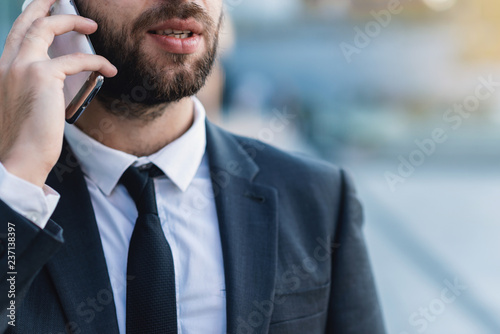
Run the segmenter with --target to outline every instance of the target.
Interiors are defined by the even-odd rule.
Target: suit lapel
[[[248,330],[256,334],[267,333],[274,297],[277,263],[277,192],[275,188],[252,183],[259,170],[255,163],[233,136],[207,122],[207,148],[221,236],[226,286],[228,333],[235,333]],[[68,320],[67,328],[85,333],[95,333],[99,332],[118,333],[116,313],[112,291],[95,217],[85,181],[79,165],[66,142],[59,161],[46,182],[61,194],[61,200],[52,218],[64,229],[65,244],[47,265]]]
[[[247,332],[258,333],[267,333],[274,299],[275,281],[277,261],[277,192],[274,188],[256,184],[252,182],[259,170],[256,164],[235,139],[229,134],[207,122],[207,148],[221,236],[225,273],[228,327],[227,333]]]
[[[66,142],[59,161],[49,176],[47,183],[61,194],[61,199],[52,218],[56,222],[63,228],[65,243],[61,249],[51,260],[47,265],[50,274],[53,280],[68,321],[67,327],[71,327],[77,333],[79,328],[82,333],[118,333],[118,328],[114,300],[99,233],[86,183],[78,163]]]

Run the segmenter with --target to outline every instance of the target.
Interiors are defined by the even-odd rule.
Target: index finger
[[[17,56],[18,59],[36,59],[47,57],[47,50],[52,43],[55,36],[64,34],[71,31],[75,31],[84,34],[94,33],[97,28],[97,24],[93,21],[77,15],[55,15],[45,18],[37,19],[29,29],[25,36],[25,38],[20,47]]]
[[[28,30],[36,19],[48,16],[51,7],[57,0],[35,0],[26,7],[23,13],[21,13],[14,23],[5,43],[4,51],[1,58],[4,61],[11,62],[16,56],[19,50],[21,44]]]

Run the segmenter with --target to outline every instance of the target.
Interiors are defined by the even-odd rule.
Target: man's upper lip
[[[185,19],[181,19],[175,18],[176,19],[171,19],[162,23],[152,27],[148,30],[149,32],[167,30],[169,29],[181,31],[190,31],[194,34],[202,34],[203,30],[203,25],[195,20],[194,18]]]

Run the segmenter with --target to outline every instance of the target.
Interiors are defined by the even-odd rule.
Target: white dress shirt
[[[67,125],[65,131],[66,139],[79,161],[86,180],[97,222],[113,292],[120,333],[126,334],[126,274],[128,247],[137,216],[136,206],[123,185],[117,183],[124,171],[131,165],[138,166],[153,162],[166,176],[155,178],[155,189],[159,216],[165,236],[171,247],[175,268],[178,332],[187,334],[206,333],[226,333],[226,308],[225,285],[222,252],[219,228],[208,163],[206,154],[205,109],[194,96],[194,123],[185,134],[159,151],[147,157],[138,157],[104,146],[73,126]],[[47,186],[43,190],[11,175],[0,165],[0,198],[10,206],[43,228],[54,209],[59,196]],[[24,196],[19,195],[20,184],[24,189]],[[33,201],[25,201],[28,195]],[[14,199],[12,193],[18,193]]]

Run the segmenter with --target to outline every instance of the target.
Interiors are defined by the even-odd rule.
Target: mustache
[[[213,33],[215,27],[215,23],[207,12],[198,4],[191,2],[185,2],[182,0],[175,0],[173,1],[163,2],[141,14],[136,20],[131,29],[132,34],[139,33],[152,26],[174,18],[184,19],[193,18],[198,22],[203,24],[206,32]]]

